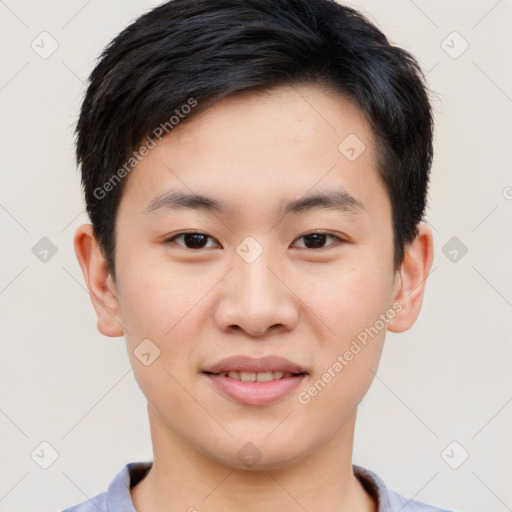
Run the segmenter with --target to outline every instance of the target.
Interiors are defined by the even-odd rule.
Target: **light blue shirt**
[[[62,512],[137,512],[133,504],[130,493],[130,489],[146,476],[151,467],[151,462],[127,463],[115,477],[106,491],[87,501],[67,509]],[[378,512],[450,512],[450,511],[421,503],[417,501],[410,500],[388,489],[380,478],[372,472],[359,466],[353,465],[354,473],[368,492],[378,504]]]

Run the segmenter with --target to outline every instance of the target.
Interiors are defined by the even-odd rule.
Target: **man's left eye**
[[[314,232],[306,235],[301,236],[298,240],[305,239],[305,247],[301,247],[299,248],[314,249],[323,248],[326,242],[329,238],[334,239],[334,244],[337,241],[342,242],[342,239],[334,235],[327,233]],[[331,243],[326,246],[334,245]]]

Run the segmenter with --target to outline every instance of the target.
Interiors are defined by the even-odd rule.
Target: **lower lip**
[[[298,387],[306,375],[299,375],[282,379],[263,382],[247,382],[234,379],[224,376],[210,374],[204,373],[218,390],[232,399],[240,403],[248,405],[265,405],[277,401]]]

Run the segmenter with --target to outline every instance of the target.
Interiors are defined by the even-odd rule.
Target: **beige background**
[[[422,313],[415,327],[402,335],[390,335],[376,381],[360,408],[354,462],[376,471],[388,485],[406,496],[466,512],[512,510],[512,442],[511,328],[512,294],[511,263],[512,204],[511,143],[512,128],[511,1],[363,0],[349,4],[363,10],[396,43],[414,52],[428,76],[437,117],[436,142],[428,220],[434,229],[436,255]],[[144,400],[130,370],[122,338],[105,338],[96,331],[95,318],[71,244],[74,231],[85,219],[78,174],[74,164],[72,132],[87,78],[103,46],[133,19],[158,2],[137,0],[48,2],[0,0],[0,150],[2,181],[0,192],[1,253],[0,280],[1,349],[0,370],[0,511],[53,512],[104,491],[118,469],[130,461],[151,459],[151,450]],[[48,469],[42,469],[30,456],[46,440],[60,455]],[[44,264],[31,251],[42,237],[50,238],[58,252]],[[50,51],[53,38],[59,44],[55,52],[44,60],[30,45],[45,36],[45,51]],[[454,262],[453,246],[442,249],[455,236],[468,250]],[[457,470],[450,467],[460,464],[467,450],[469,457]]]

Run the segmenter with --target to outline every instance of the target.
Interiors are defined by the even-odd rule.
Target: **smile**
[[[278,371],[274,372],[260,372],[256,373],[231,371],[217,374],[203,372],[214,392],[223,398],[238,405],[255,406],[262,406],[278,402],[286,399],[291,396],[295,396],[292,392],[296,390],[307,376],[305,373],[296,374],[289,372]]]
[[[277,371],[255,372],[235,371],[231,371],[227,372],[221,372],[215,375],[245,382],[266,382],[274,380],[280,380],[284,378],[288,378],[293,377],[297,375],[303,375],[299,373],[295,374],[291,372]]]

